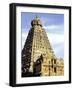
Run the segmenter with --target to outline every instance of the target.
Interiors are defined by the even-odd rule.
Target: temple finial
[[[38,16],[36,15],[35,19],[38,19]]]

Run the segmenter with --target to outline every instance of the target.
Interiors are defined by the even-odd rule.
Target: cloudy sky
[[[34,13],[26,12],[22,12],[21,15],[21,23],[22,37],[22,49],[25,43],[25,41],[27,37],[29,31],[31,27],[31,22],[37,15],[39,19],[40,17],[40,19],[42,22],[43,28],[45,28],[46,32],[52,46],[55,53],[57,57],[61,57],[64,58],[64,15],[62,14],[54,14],[50,13],[52,14],[48,13]]]

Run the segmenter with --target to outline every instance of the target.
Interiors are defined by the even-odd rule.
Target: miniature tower
[[[34,18],[31,22],[31,29],[29,31],[24,47],[22,51],[22,76],[53,76],[58,74],[56,73],[58,73],[56,68],[57,68],[57,62],[56,58],[57,59],[52,48],[47,36],[45,29],[44,29],[41,21],[36,15],[35,20]],[[56,65],[54,65],[55,63]],[[62,71],[63,73],[63,70]]]

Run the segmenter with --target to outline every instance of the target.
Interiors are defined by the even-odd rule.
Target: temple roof
[[[42,26],[42,23],[40,19],[36,16],[31,22],[31,24],[32,26],[37,25]]]

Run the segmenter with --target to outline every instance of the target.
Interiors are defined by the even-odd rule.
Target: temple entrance
[[[33,72],[34,76],[40,76],[41,74],[41,67],[43,60],[42,54],[39,59],[38,58],[34,64],[33,68]]]

